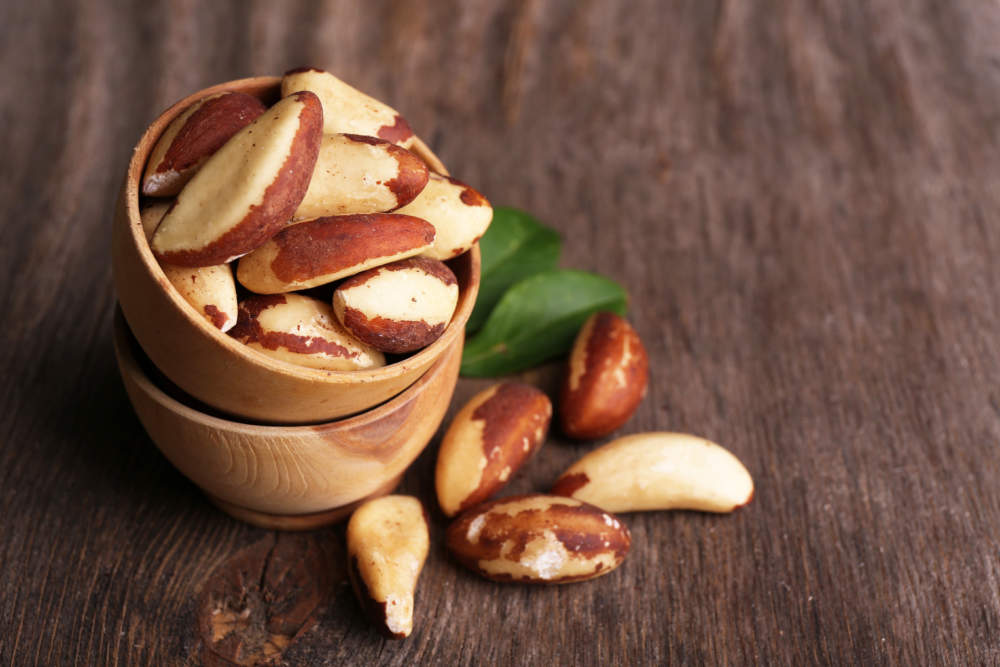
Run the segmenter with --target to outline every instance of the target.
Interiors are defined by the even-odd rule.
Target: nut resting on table
[[[384,355],[407,355],[435,342],[450,322],[459,298],[456,277],[444,262],[468,251],[484,233],[493,215],[487,198],[464,183],[433,171],[410,147],[419,142],[401,114],[321,70],[304,68],[288,72],[281,81],[281,99],[268,108],[256,97],[234,91],[214,94],[192,104],[169,124],[153,148],[140,186],[144,201],[141,217],[149,245],[172,285],[205,320],[256,351],[285,362],[331,371],[376,368],[390,362]]]
[[[414,596],[419,575],[429,550],[429,535],[426,514],[419,500],[411,496],[389,495],[366,502],[354,511],[347,528],[348,567],[351,584],[362,607],[380,632],[392,638],[403,638],[410,635],[413,625]]]
[[[443,438],[438,455],[435,478],[437,496],[442,512],[451,517],[488,499],[508,482],[522,465],[541,447],[547,434],[552,411],[551,402],[545,394],[531,385],[509,382],[493,386],[477,394],[455,416]]]

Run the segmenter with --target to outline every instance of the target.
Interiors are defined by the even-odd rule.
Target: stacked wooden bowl
[[[404,471],[428,443],[443,418],[457,380],[465,325],[474,305],[479,283],[480,260],[478,247],[448,262],[459,283],[459,301],[451,322],[437,341],[411,356],[381,368],[358,371],[324,371],[289,364],[261,354],[214,328],[174,290],[149,248],[139,215],[139,189],[143,168],[160,134],[178,114],[201,97],[228,89],[255,95],[268,104],[278,100],[279,78],[259,77],[225,83],[198,92],[172,106],[150,125],[135,148],[117,204],[112,233],[113,268],[121,313],[116,319],[116,353],[129,398],[152,440],[170,461],[231,515],[266,527],[307,528],[342,519],[359,500],[391,491]],[[447,174],[437,157],[419,140],[412,150],[435,171]]]

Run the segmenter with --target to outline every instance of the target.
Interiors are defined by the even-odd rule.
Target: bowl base
[[[335,508],[314,513],[289,515],[271,514],[235,505],[206,492],[207,496],[211,502],[224,512],[232,517],[258,527],[272,530],[295,531],[305,531],[337,523],[347,519],[354,509],[367,500],[386,495],[393,492],[402,480],[402,474],[381,485],[371,494],[355,502]]]

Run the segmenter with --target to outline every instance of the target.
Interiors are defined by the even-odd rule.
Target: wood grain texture
[[[587,584],[541,589],[484,582],[455,566],[442,551],[443,517],[431,511],[431,552],[418,590],[414,634],[404,642],[385,642],[365,623],[348,587],[340,583],[318,621],[283,654],[286,664],[947,664],[1000,664],[1000,456],[1000,295],[1000,227],[1000,6],[974,0],[835,2],[521,0],[322,2],[146,2],[15,0],[0,5],[0,156],[0,281],[0,378],[0,664],[198,664],[203,648],[197,629],[199,596],[215,568],[271,534],[233,521],[218,511],[155,450],[131,412],[115,370],[111,345],[110,223],[129,152],[147,123],[177,98],[216,82],[308,64],[323,67],[399,109],[454,174],[499,204],[517,205],[557,227],[565,237],[564,265],[613,275],[632,293],[630,319],[649,348],[650,393],[622,432],[690,430],[730,448],[755,475],[754,503],[729,518],[684,512],[628,515],[633,551],[619,571]],[[508,489],[513,493],[546,488],[587,446],[552,438]],[[433,499],[434,443],[406,476],[401,491]],[[558,368],[549,367],[528,375],[553,392]],[[486,383],[462,380],[452,410]]]

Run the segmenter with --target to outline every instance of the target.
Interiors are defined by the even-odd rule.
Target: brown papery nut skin
[[[207,158],[213,154],[231,137],[262,114],[267,109],[258,98],[240,92],[224,92],[199,101],[189,107],[169,125],[154,147],[143,177],[142,190],[144,195],[158,197],[172,196],[177,194]]]
[[[437,461],[435,480],[439,505],[445,515],[452,516],[487,499],[503,487],[544,442],[552,413],[552,404],[545,394],[531,385],[509,382],[491,386],[474,396],[456,415],[443,438]]]
[[[462,514],[447,529],[446,542],[448,549],[461,564],[484,577],[494,580],[549,584],[582,581],[604,575],[620,565],[629,551],[631,540],[628,528],[612,515],[596,507],[573,499],[539,494],[532,494],[498,499],[473,508]]]
[[[599,312],[591,316],[585,323],[574,342],[559,399],[559,417],[562,430],[567,436],[579,439],[596,439],[613,432],[629,419],[645,396],[648,380],[648,355],[637,333],[625,319],[612,312]]]
[[[321,218],[289,226],[239,261],[236,278],[249,290],[262,294],[274,294],[322,285],[374,267],[418,254],[434,241],[434,228],[425,221],[411,216],[392,214],[357,214]]]

